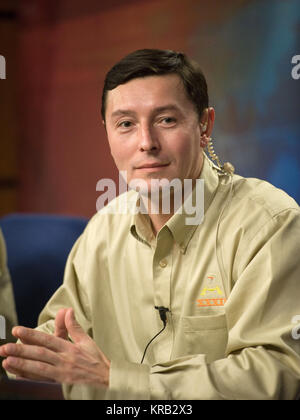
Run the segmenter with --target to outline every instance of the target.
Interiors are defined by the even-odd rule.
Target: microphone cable
[[[162,321],[164,325],[162,329],[149,341],[145,348],[143,356],[141,361],[141,365],[143,363],[147,350],[149,346],[153,341],[156,337],[157,337],[165,330],[167,323],[167,318],[166,314],[169,310],[168,308],[161,306],[155,306],[154,308],[159,311],[159,314]]]

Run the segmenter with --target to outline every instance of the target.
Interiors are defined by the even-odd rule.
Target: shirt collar
[[[184,253],[196,229],[199,225],[197,224],[193,225],[189,225],[185,222],[187,217],[193,217],[193,214],[187,214],[185,210],[184,204],[167,222],[162,229],[167,228],[170,230],[176,242],[179,246],[182,253]],[[204,179],[204,217],[207,212],[217,190],[219,183],[218,169],[208,158],[205,153],[203,153],[204,157],[202,170],[199,179]],[[150,245],[155,239],[151,226],[151,222],[148,214],[137,213],[132,216],[132,218],[130,230],[132,235],[138,240],[147,244]],[[196,191],[194,187],[192,194],[194,204]]]

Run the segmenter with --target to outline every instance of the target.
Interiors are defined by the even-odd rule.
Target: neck
[[[165,194],[161,191],[155,195],[145,196],[141,196],[143,202],[143,206],[147,209],[147,213],[150,217],[152,229],[155,237],[159,231],[176,212],[184,203],[184,201],[192,192],[196,184],[196,178],[192,180],[184,190],[184,186],[183,182],[181,188],[172,193],[168,192]]]
[[[196,180],[199,178],[202,171],[204,161],[202,153],[199,157],[200,161],[199,163],[200,169],[196,177],[192,178],[192,182],[187,189],[189,191],[185,191],[185,185],[182,180],[181,185],[178,201],[178,196],[176,196],[176,192],[172,189],[172,193],[169,189],[169,200],[170,206],[167,207],[167,212],[164,207],[163,200],[163,193],[161,189],[157,194],[147,196],[142,196],[142,200],[150,218],[153,232],[155,237],[159,231],[183,204],[185,199],[192,191],[196,184]]]
[[[151,222],[152,229],[155,236],[156,236],[159,231],[167,222],[173,215],[174,213],[170,214],[149,214],[149,215]]]

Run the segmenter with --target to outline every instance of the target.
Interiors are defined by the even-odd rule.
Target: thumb
[[[55,336],[58,337],[68,340],[68,332],[65,325],[65,316],[68,309],[69,308],[62,308],[57,312],[55,320]]]
[[[74,311],[71,307],[66,311],[65,318],[65,324],[68,332],[70,336],[74,343],[78,343],[84,339],[86,339],[87,335],[85,332],[76,320],[75,317]]]

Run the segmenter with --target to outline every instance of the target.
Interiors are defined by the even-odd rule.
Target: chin
[[[132,178],[128,183],[128,189],[137,191],[138,192],[142,195],[144,196],[148,196],[150,192],[151,186],[150,180],[146,180],[141,178]]]
[[[155,195],[167,193],[166,194],[174,193],[176,190],[178,193],[182,193],[182,181],[178,178],[170,179],[162,177],[160,178],[154,178],[154,177],[150,179],[144,179],[134,178],[130,181],[128,185],[129,189],[132,189],[140,193],[142,196],[150,198],[150,196],[154,197]]]

